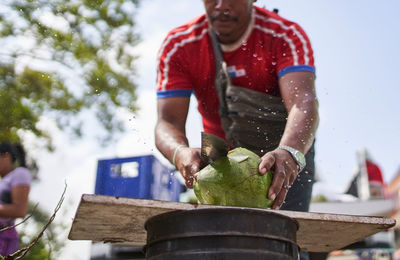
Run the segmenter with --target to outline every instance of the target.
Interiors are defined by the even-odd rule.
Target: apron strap
[[[219,101],[219,110],[218,110],[221,120],[221,125],[225,133],[227,140],[232,143],[232,141],[229,133],[229,129],[232,123],[228,115],[228,109],[226,101],[226,92],[227,86],[231,85],[231,81],[227,72],[227,67],[226,63],[223,58],[222,53],[215,31],[212,29],[210,29],[210,33],[212,41],[212,44],[214,52],[215,62],[216,67],[215,86]]]

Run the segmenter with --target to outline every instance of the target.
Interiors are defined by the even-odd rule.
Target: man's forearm
[[[176,149],[179,145],[188,145],[188,141],[186,136],[184,127],[179,127],[167,121],[163,120],[158,120],[155,130],[155,140],[156,146],[163,155],[172,163],[174,153]]]
[[[319,123],[318,106],[317,100],[310,100],[308,101],[302,102],[301,106],[295,105],[292,107],[289,113],[287,122],[284,133],[281,140],[280,145],[286,145],[294,148],[300,151],[304,154],[306,154],[310,148],[314,140],[316,131]]]

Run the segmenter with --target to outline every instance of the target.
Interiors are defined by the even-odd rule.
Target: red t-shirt
[[[249,35],[236,49],[222,52],[233,85],[247,88],[280,97],[278,79],[287,73],[295,71],[308,71],[315,72],[312,48],[308,38],[302,29],[296,24],[281,17],[273,12],[254,6],[252,27]],[[157,98],[180,97],[190,97],[191,93],[195,94],[198,101],[198,109],[201,115],[205,132],[209,132],[224,138],[225,134],[222,129],[218,112],[218,98],[215,88],[215,62],[212,43],[209,33],[209,25],[205,15],[201,15],[185,24],[172,30],[165,39],[160,49],[158,59],[157,84]]]

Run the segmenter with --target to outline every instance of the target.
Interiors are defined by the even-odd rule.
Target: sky
[[[397,64],[400,59],[400,34],[399,29],[400,19],[397,13],[400,8],[400,0],[355,0],[351,1],[339,0],[331,1],[309,0],[258,0],[255,4],[269,9],[278,8],[281,16],[300,24],[310,38],[315,57],[316,73],[316,90],[319,101],[320,123],[316,138],[316,165],[319,178],[325,186],[339,193],[345,191],[357,165],[357,150],[366,149],[383,172],[385,181],[389,182],[400,169],[400,157],[398,153],[400,145],[399,73]],[[63,210],[56,219],[67,224],[71,223],[81,195],[85,193],[93,193],[97,163],[98,159],[154,154],[163,162],[167,163],[154,146],[154,127],[156,118],[155,69],[157,51],[168,31],[203,12],[202,0],[144,0],[137,11],[137,32],[141,34],[142,40],[136,50],[140,57],[137,62],[136,81],[139,87],[138,92],[140,112],[135,115],[129,115],[122,111],[116,115],[126,122],[128,131],[114,144],[106,148],[100,147],[94,139],[72,140],[57,130],[53,129],[56,152],[52,154],[36,148],[34,139],[29,144],[30,150],[35,152],[40,168],[41,182],[32,188],[31,198],[50,211],[54,210],[66,182],[68,186]],[[196,100],[192,98],[187,125],[187,132],[191,146],[200,146],[201,121],[196,109]],[[69,241],[60,259],[64,260],[77,259],[89,259],[89,241]],[[51,127],[51,122],[42,122]]]

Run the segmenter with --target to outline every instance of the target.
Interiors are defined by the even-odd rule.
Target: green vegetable
[[[205,204],[261,208],[268,208],[272,206],[273,201],[267,199],[268,191],[272,181],[272,173],[270,170],[266,175],[261,175],[258,170],[258,166],[261,161],[260,157],[254,153],[244,148],[235,148],[229,152],[227,156],[219,158],[204,168],[196,174],[197,180],[194,181],[194,192],[200,203]]]

